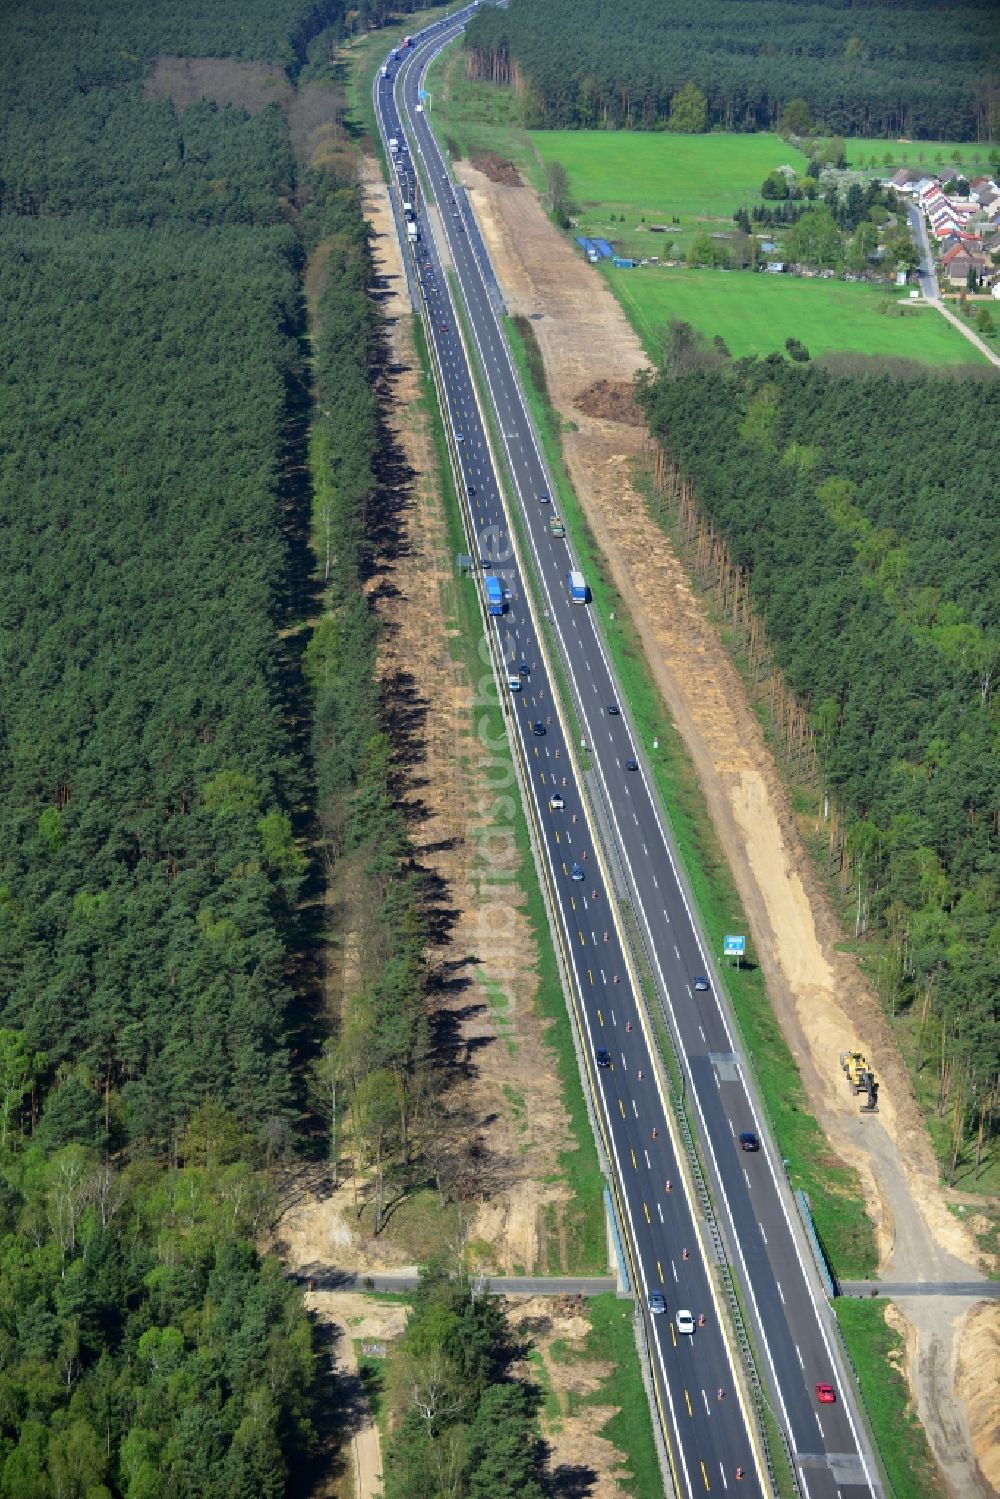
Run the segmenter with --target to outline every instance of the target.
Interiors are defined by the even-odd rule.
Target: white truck
[[[394,156],[399,152],[399,142],[397,137],[390,137],[389,144],[390,153]]]
[[[415,244],[419,239],[419,229],[416,222],[411,221],[406,224],[407,239],[411,244]]]

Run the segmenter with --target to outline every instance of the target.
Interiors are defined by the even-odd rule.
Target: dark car
[[[449,325],[447,321],[443,321],[439,324],[441,333],[447,333],[449,330]]]
[[[517,670],[522,677],[530,676],[530,671],[529,666],[526,660],[522,659],[519,664]]]
[[[755,1132],[751,1131],[742,1131],[739,1136],[739,1141],[741,1149],[749,1152],[755,1152],[760,1150],[760,1143],[759,1138]]]
[[[667,1310],[666,1299],[662,1292],[653,1290],[649,1293],[648,1302],[649,1309],[652,1314],[664,1314]]]
[[[533,734],[537,736],[544,736],[546,732],[546,727],[542,721],[534,721],[532,728]]]
[[[549,493],[541,492],[538,497],[539,503],[544,504],[550,503],[550,496],[547,494]]]
[[[571,865],[570,872],[570,876],[573,881],[580,882],[585,879],[585,873],[582,867],[579,863],[575,862]]]
[[[618,705],[614,703],[608,705],[607,712],[609,716],[620,716],[620,709]]]
[[[692,985],[694,990],[698,992],[708,992],[710,988],[709,982],[706,976],[702,975],[695,975],[692,979]]]
[[[596,1063],[599,1068],[610,1068],[612,1065],[612,1058],[609,1050],[600,1046],[595,1052],[595,1057]]]
[[[625,762],[625,770],[632,772],[638,771],[639,767],[638,762],[635,758],[628,758]]]

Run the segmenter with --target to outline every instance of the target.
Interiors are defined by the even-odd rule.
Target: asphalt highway
[[[549,534],[552,490],[491,299],[488,259],[464,195],[454,187],[423,110],[419,87],[427,63],[464,25],[464,13],[423,31],[374,92],[383,139],[402,145],[394,161],[399,204],[413,204],[420,237],[412,248],[420,300],[444,387],[447,411],[482,566],[501,580],[506,596],[504,613],[489,620],[514,691],[501,684],[511,734],[519,742],[546,879],[558,917],[564,954],[571,969],[598,1120],[632,1252],[674,1482],[679,1494],[760,1493],[764,1482],[749,1415],[743,1407],[701,1225],[688,1200],[641,1006],[637,1004],[614,912],[621,895],[628,897],[685,1058],[686,1080],[720,1218],[749,1317],[774,1415],[789,1440],[801,1491],[811,1499],[882,1492],[830,1326],[830,1311],[816,1285],[778,1157],[757,1107],[711,961],[704,948],[644,763],[591,607],[571,602],[565,576],[573,566],[572,541]],[[445,261],[453,268],[470,335],[470,353],[483,371],[522,529],[513,539],[479,410]],[[538,639],[540,628],[564,667],[586,748],[570,752]],[[577,763],[608,830],[614,868],[607,868],[578,778]],[[523,538],[538,591],[529,599],[516,548]],[[738,1133],[751,1128],[761,1139],[759,1153],[740,1151]],[[676,1314],[684,1308],[700,1321],[693,1334],[678,1333]],[[412,158],[417,155],[436,202],[429,212]],[[835,1386],[836,1404],[818,1403],[817,1383]],[[612,1066],[595,1065],[601,1047],[609,1052]],[[707,991],[695,990],[694,976],[708,977]]]

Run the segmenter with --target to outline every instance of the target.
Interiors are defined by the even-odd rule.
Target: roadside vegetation
[[[561,1094],[570,1118],[573,1146],[561,1155],[561,1173],[573,1195],[562,1211],[562,1234],[553,1236],[553,1251],[561,1238],[567,1247],[554,1271],[565,1274],[600,1274],[608,1267],[602,1176],[580,1080],[579,1067],[549,925],[521,799],[516,794],[511,815],[526,912],[539,956],[536,1004],[548,1023],[547,1038],[556,1056]],[[457,579],[448,599],[445,618],[452,652],[463,662],[470,683],[478,683],[487,669],[480,651],[482,624],[475,593],[475,579]],[[465,552],[467,544],[459,502],[454,488],[444,428],[432,388],[428,387],[427,399],[435,440],[452,556]],[[491,681],[487,702],[477,693],[476,722],[488,743],[503,744],[507,732],[505,718]],[[414,320],[415,339],[426,374],[431,367],[422,325]],[[522,1272],[531,1273],[536,1267],[523,1265]]]
[[[927,1442],[926,1434],[914,1410],[904,1369],[906,1350],[902,1335],[886,1323],[886,1300],[839,1298],[834,1304],[838,1322],[849,1349],[865,1404],[879,1437],[879,1451],[896,1499],[943,1499],[947,1491]]]
[[[739,918],[740,903],[683,745],[665,710],[646,663],[641,642],[617,593],[568,478],[562,456],[560,420],[536,378],[541,361],[529,322],[519,319],[506,325],[511,346],[557,490],[560,513],[567,519],[584,572],[597,580],[592,607],[596,608],[659,790],[664,809],[697,902],[699,914],[713,950],[721,951],[723,936]],[[869,1276],[876,1263],[874,1236],[853,1169],[831,1160],[821,1129],[805,1108],[805,1096],[795,1063],[769,1006],[760,969],[751,964],[727,970],[727,986],[752,1059],[756,1059],[757,1079],[793,1186],[806,1189],[822,1242],[836,1274],[852,1278]]]
[[[515,87],[524,123],[528,126],[672,131],[690,135],[714,128],[745,133],[782,126],[803,136],[821,121],[827,133],[975,139],[1000,137],[1000,109],[990,89],[994,36],[990,0],[967,0],[952,11],[944,28],[933,0],[912,4],[906,13],[905,46],[900,45],[900,12],[886,2],[848,11],[826,0],[789,6],[780,0],[764,0],[750,8],[736,0],[676,0],[666,14],[658,0],[623,0],[611,11],[598,0],[513,0],[505,9],[483,8],[469,23],[465,45],[476,76]]]
[[[476,1291],[464,1277],[453,1278],[434,1265],[422,1271],[405,1331],[393,1349],[388,1371],[390,1412],[384,1456],[386,1499],[413,1499],[419,1495],[446,1493],[468,1495],[470,1499],[541,1499],[544,1464],[538,1429],[538,1391],[513,1374],[518,1348],[499,1301],[486,1291]]]
[[[643,388],[651,428],[695,496],[673,520],[690,531],[698,513],[724,544],[723,575],[747,590],[748,612],[737,633],[754,679],[776,666],[795,707],[783,706],[778,734],[823,828],[821,857],[861,956],[898,1030],[947,1180],[983,1188],[994,1176],[998,1146],[1000,1039],[994,1000],[1000,986],[995,927],[997,774],[995,677],[1000,654],[996,589],[989,559],[997,556],[996,516],[977,499],[987,480],[989,437],[1000,417],[1000,383],[948,381],[945,404],[940,382],[798,368],[782,360],[735,364],[714,350],[698,351],[675,329],[675,347],[688,349]],[[941,479],[961,470],[961,486]]]

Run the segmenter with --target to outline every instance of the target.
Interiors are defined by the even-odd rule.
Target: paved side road
[[[935,1296],[962,1297],[974,1300],[1000,1298],[1000,1281],[940,1282],[900,1282],[867,1280],[863,1281],[843,1281],[838,1284],[841,1295],[851,1298],[868,1297],[887,1297],[892,1299],[915,1296]]]
[[[405,1267],[398,1272],[361,1275],[324,1265],[310,1265],[290,1277],[309,1291],[343,1293],[371,1292],[399,1293],[414,1289],[418,1282],[418,1267]],[[594,1296],[618,1290],[614,1276],[597,1277],[484,1277],[484,1285],[497,1294],[535,1296]]]

